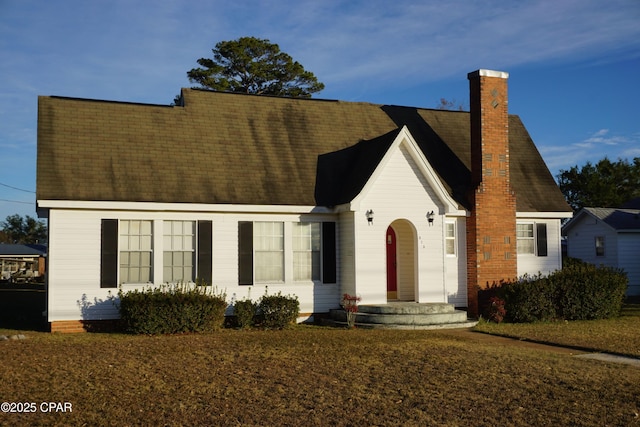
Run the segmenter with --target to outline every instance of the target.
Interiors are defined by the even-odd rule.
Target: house
[[[0,246],[0,283],[6,283],[17,284],[31,282],[36,282],[42,279],[45,274],[45,268],[46,246],[42,245],[10,244],[1,243]]]
[[[567,253],[569,257],[577,258],[595,265],[601,265],[623,269],[627,274],[629,282],[627,296],[640,297],[640,199],[634,199],[620,208],[599,208],[587,207],[583,208],[569,221],[564,225],[562,231],[567,241]]]
[[[342,293],[361,295],[363,304],[384,304],[391,300],[450,303],[477,315],[477,287],[527,273],[550,272],[561,268],[560,221],[572,213],[519,117],[507,114],[507,73],[482,69],[469,74],[471,112],[448,111],[355,102],[272,97],[183,89],[179,106],[164,106],[55,97],[39,97],[38,118],[37,201],[38,214],[49,221],[48,317],[52,331],[80,327],[83,321],[115,319],[119,313],[107,299],[121,286],[123,290],[199,278],[226,291],[228,299],[257,298],[267,292],[297,295],[304,315],[324,313],[339,306]]]

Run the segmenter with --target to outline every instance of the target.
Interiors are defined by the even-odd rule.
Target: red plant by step
[[[505,302],[503,299],[494,296],[490,298],[490,303],[491,305],[489,311],[489,320],[497,323],[501,323],[504,319],[506,315]]]
[[[342,300],[342,306],[346,313],[347,319],[347,325],[350,329],[355,327],[356,314],[358,311],[358,304],[361,300],[361,296],[354,296],[344,293]]]

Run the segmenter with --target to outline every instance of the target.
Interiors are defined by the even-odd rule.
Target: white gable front
[[[403,128],[360,193],[349,205],[349,211],[353,214],[344,216],[353,222],[352,240],[342,242],[347,245],[353,245],[352,277],[346,277],[345,288],[360,295],[363,303],[386,303],[391,298],[387,288],[387,280],[390,273],[387,260],[388,240],[387,231],[390,226],[397,236],[396,256],[398,289],[395,299],[422,302],[449,302],[461,306],[466,306],[466,258],[464,225],[466,211],[458,209],[457,203],[450,197],[439,178],[418,147],[407,129]],[[445,226],[447,222],[453,223],[455,252],[447,255],[445,248]],[[368,219],[367,212],[372,213],[372,221]],[[433,220],[429,221],[428,214],[433,213]],[[348,284],[348,280],[353,280],[353,285]]]

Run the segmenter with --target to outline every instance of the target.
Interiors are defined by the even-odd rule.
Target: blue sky
[[[13,213],[35,216],[37,96],[54,95],[169,105],[181,88],[190,86],[185,72],[197,66],[196,59],[210,56],[216,42],[250,36],[269,39],[315,74],[327,86],[318,98],[435,108],[442,97],[468,106],[468,72],[483,68],[509,72],[509,112],[520,116],[554,176],[561,170],[605,157],[629,159],[640,156],[640,0],[526,0],[514,2],[487,0],[412,1],[358,0],[237,1],[119,0],[0,0],[0,213],[0,222]]]

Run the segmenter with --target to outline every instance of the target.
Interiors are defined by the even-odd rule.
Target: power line
[[[19,188],[9,185],[5,184],[0,182],[0,185],[5,187],[20,191],[31,193],[35,193],[35,191],[32,191]]]
[[[0,201],[6,202],[17,203],[33,205],[36,202],[28,202],[13,200],[4,199],[0,199]]]

